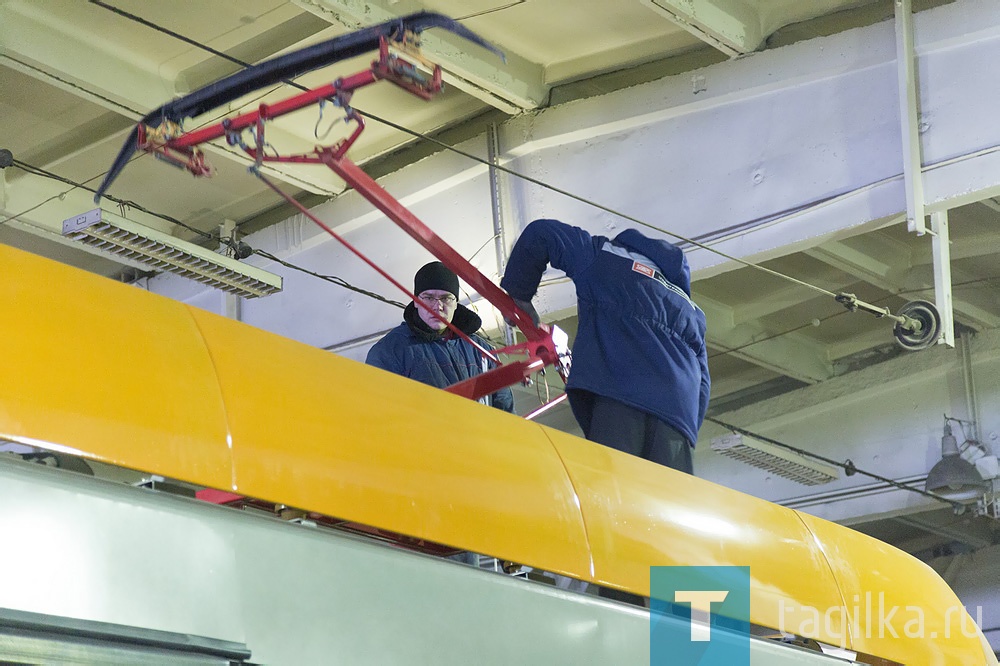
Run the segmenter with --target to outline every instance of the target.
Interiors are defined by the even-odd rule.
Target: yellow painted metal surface
[[[235,472],[240,492],[473,551],[529,561],[539,567],[589,571],[586,543],[578,508],[558,456],[537,425],[465,399],[208,313],[195,313],[207,341],[224,394],[233,435]]]
[[[938,666],[973,663],[996,663],[995,658],[988,662],[969,660],[980,645],[980,630],[955,594],[941,578],[927,565],[889,545],[838,525],[804,514],[799,514],[827,559],[841,589],[844,600],[840,613],[831,613],[832,623],[849,635],[851,648],[868,654],[887,655],[899,663]]]
[[[798,624],[801,618],[795,608],[826,605],[839,598],[838,586],[822,552],[818,550],[806,526],[792,510],[690,476],[557,431],[546,430],[565,462],[570,477],[578,490],[595,566],[595,581],[600,584],[649,594],[650,566],[722,566],[729,565],[750,566],[752,585],[751,622],[779,629],[782,622]],[[832,644],[836,643],[821,624],[813,637]]]
[[[38,257],[0,244],[0,316],[3,322],[0,340],[3,379],[0,383],[0,437],[78,450],[90,458],[224,488],[230,484],[231,463],[226,440],[227,429],[221,397],[207,350],[185,305]]]
[[[945,632],[958,599],[937,575],[914,559],[855,532],[608,449],[379,370],[129,287],[0,246],[0,310],[3,314],[4,381],[0,383],[0,436],[289,505],[648,595],[650,565],[750,565],[753,621],[909,664],[989,664],[976,639]],[[926,630],[919,639],[852,630],[845,636],[821,617],[828,609],[853,608],[853,595],[884,591],[887,602],[923,607]],[[816,609],[821,621],[809,623]]]

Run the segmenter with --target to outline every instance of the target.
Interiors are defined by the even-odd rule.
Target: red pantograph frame
[[[553,365],[563,371],[551,331],[535,324],[529,316],[514,303],[513,299],[464,258],[345,155],[366,127],[362,116],[348,104],[355,90],[385,79],[421,98],[430,99],[442,89],[441,70],[436,65],[428,78],[411,63],[389,52],[387,40],[381,38],[378,57],[368,69],[273,104],[261,104],[258,109],[185,134],[164,124],[156,135],[141,124],[138,129],[138,147],[199,177],[212,174],[197,146],[224,137],[230,144],[241,147],[256,163],[255,173],[270,187],[405,293],[418,305],[444,321],[413,294],[296,201],[282,192],[259,172],[260,165],[267,162],[322,164],[329,168],[495,307],[524,334],[527,341],[499,349],[500,354],[526,354],[526,358],[511,362],[446,388],[449,392],[475,400],[524,380],[547,365]],[[351,135],[332,146],[317,146],[312,153],[285,156],[265,154],[265,122],[311,105],[330,101],[345,110],[348,119],[357,125]],[[495,361],[495,356],[449,322],[445,322],[453,332],[471,343]],[[243,132],[250,129],[254,145],[248,145],[243,139]]]

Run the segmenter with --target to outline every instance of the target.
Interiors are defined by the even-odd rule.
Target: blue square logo
[[[750,666],[750,567],[718,566],[666,567],[651,567],[650,630],[650,666]]]

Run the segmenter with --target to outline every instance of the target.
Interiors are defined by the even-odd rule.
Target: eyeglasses
[[[422,301],[429,305],[436,303],[438,303],[446,307],[451,307],[456,304],[457,300],[452,294],[446,294],[442,296],[437,296],[422,294],[418,296]]]

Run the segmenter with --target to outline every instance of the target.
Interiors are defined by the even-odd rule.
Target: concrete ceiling
[[[238,70],[240,66],[210,51],[222,52],[236,61],[256,62],[396,16],[424,9],[451,15],[505,51],[508,62],[442,31],[429,31],[424,38],[424,54],[443,66],[449,87],[430,106],[389,86],[364,89],[355,97],[354,106],[422,134],[432,134],[491,113],[518,114],[549,105],[552,98],[586,97],[652,77],[725,59],[730,54],[765,48],[767,39],[789,29],[801,38],[828,31],[832,15],[841,29],[885,15],[890,2],[857,0],[684,2],[657,0],[616,3],[563,0],[498,2],[306,0],[205,1],[177,5],[126,0],[111,3],[4,0],[0,5],[0,120],[4,145],[19,162],[89,187],[95,187],[135,120],[157,106]],[[137,159],[113,185],[110,195],[211,233],[224,218],[253,227],[256,218],[279,203],[268,189],[245,175],[246,157],[219,141],[208,152],[217,175],[195,191],[185,173],[172,173],[148,158]],[[80,212],[85,196],[38,206],[49,197],[63,193],[66,187],[14,168],[6,171],[5,219],[28,228],[54,229],[54,223]],[[289,190],[312,204],[342,192],[345,184],[327,170],[289,164],[273,171]],[[314,112],[303,112],[269,127],[269,139],[286,150],[307,149],[334,123],[317,118]],[[414,142],[413,136],[372,121],[351,155],[363,165]],[[297,83],[311,87],[363,67],[364,58],[304,75]],[[235,104],[233,110],[288,96],[292,88],[283,84]],[[191,119],[188,130],[214,119],[208,117]],[[165,230],[192,236],[168,223]]]
[[[424,55],[443,66],[449,89],[429,105],[388,86],[361,91],[353,100],[357,108],[422,134],[459,138],[493,120],[528,113],[569,100],[586,98],[753,52],[892,18],[892,0],[631,0],[624,2],[565,0],[370,0],[202,0],[179,3],[0,0],[0,148],[11,150],[16,164],[1,171],[0,240],[110,277],[129,277],[135,269],[60,238],[60,221],[92,208],[90,188],[96,187],[135,121],[153,108],[238,70],[238,65],[207,50],[219,51],[239,61],[256,62],[396,16],[424,9],[449,14],[505,51],[507,63],[450,35],[426,33]],[[708,315],[713,396],[709,414],[725,414],[806,386],[818,384],[899,355],[886,322],[846,310],[828,297],[749,267],[697,280],[694,295]],[[251,232],[288,218],[293,212],[246,171],[247,157],[220,143],[208,150],[216,175],[193,188],[190,176],[143,156],[135,160],[110,189],[126,217],[185,239],[205,243],[226,219]],[[763,264],[780,273],[802,276],[825,290],[853,292],[866,301],[895,310],[909,299],[933,299],[934,279],[929,245],[893,218],[798,252],[789,250]],[[986,332],[1000,325],[996,261],[1000,203],[987,199],[950,210],[955,319],[962,330]],[[425,155],[429,149],[412,135],[373,121],[350,155],[374,174],[388,173]],[[293,165],[270,170],[287,191],[311,207],[343,193],[346,185],[326,170]],[[873,524],[870,531],[928,553],[943,541],[961,541],[936,513],[921,522]],[[332,123],[306,110],[269,128],[271,142],[308,149]],[[297,83],[311,87],[364,67],[364,58],[304,75]],[[232,111],[292,94],[285,84],[236,103]],[[975,525],[975,544],[997,543],[996,531]],[[549,417],[554,424],[574,429],[566,409]],[[932,0],[914,3],[916,10],[948,3]],[[189,130],[217,118],[192,119]]]

